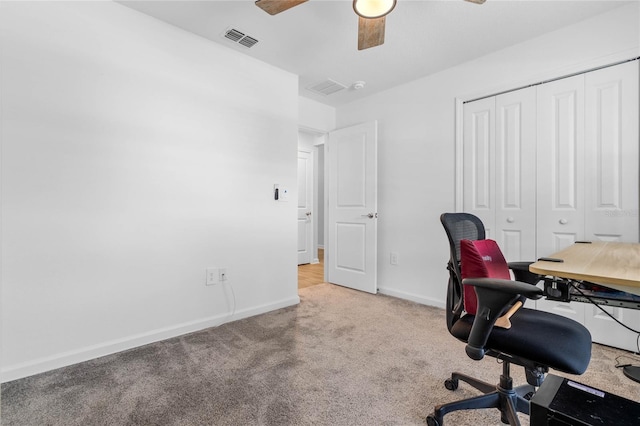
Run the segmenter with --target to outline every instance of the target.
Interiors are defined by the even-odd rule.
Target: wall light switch
[[[273,195],[275,201],[286,202],[289,200],[289,191],[288,187],[283,186],[279,184],[274,184]]]

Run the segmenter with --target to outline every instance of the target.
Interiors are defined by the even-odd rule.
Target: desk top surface
[[[576,243],[554,254],[550,257],[560,259],[564,262],[538,261],[530,265],[530,271],[539,274],[587,281],[606,285],[626,291],[631,288],[633,293],[639,294],[640,288],[640,244],[636,243],[606,242],[593,242],[589,243]]]

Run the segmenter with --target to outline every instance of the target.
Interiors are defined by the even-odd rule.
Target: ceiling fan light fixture
[[[395,8],[397,0],[353,0],[353,8],[356,14],[363,18],[370,19],[379,18],[385,16]]]

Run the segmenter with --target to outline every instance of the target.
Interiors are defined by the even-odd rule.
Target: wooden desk
[[[529,266],[530,271],[539,274],[586,281],[599,284],[633,294],[640,295],[640,244],[636,243],[604,242],[594,242],[590,243],[577,243],[548,257],[561,259],[565,262],[538,261]]]
[[[538,274],[587,281],[599,284],[632,294],[640,295],[640,244],[636,243],[602,242],[593,242],[588,244],[582,243],[577,243],[548,257],[563,259],[564,262],[538,261],[530,265],[530,271]],[[623,368],[623,373],[632,380],[640,383],[640,367],[628,365]]]

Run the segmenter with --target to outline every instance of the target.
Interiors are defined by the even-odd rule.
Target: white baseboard
[[[0,372],[0,382],[4,383],[10,381],[108,355],[163,340],[212,327],[216,327],[225,323],[249,317],[294,305],[299,304],[301,299],[297,296],[292,298],[237,311],[231,316],[227,314],[218,315],[171,326],[94,345],[18,364],[3,366]]]
[[[412,301],[421,304],[445,309],[445,301],[426,297],[412,293],[407,292],[386,287],[382,287],[378,289],[378,293],[399,298]]]

